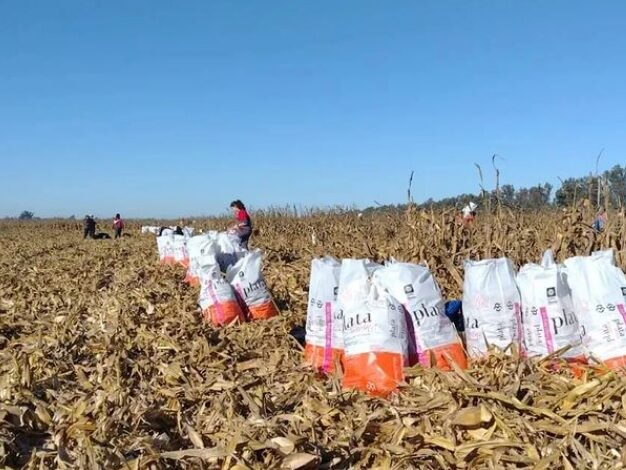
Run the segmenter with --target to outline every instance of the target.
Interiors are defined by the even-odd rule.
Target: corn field
[[[342,389],[340,376],[319,376],[302,364],[302,346],[289,334],[293,327],[305,325],[309,266],[314,257],[325,255],[427,262],[447,298],[461,298],[464,260],[506,256],[518,265],[539,261],[544,250],[551,247],[558,259],[612,247],[620,267],[626,268],[626,225],[623,212],[611,212],[604,232],[597,234],[590,227],[594,214],[589,203],[576,208],[519,213],[502,206],[480,217],[469,229],[456,224],[455,213],[423,211],[410,206],[402,213],[364,215],[319,213],[300,217],[270,212],[254,219],[257,232],[250,243],[264,251],[265,275],[281,313],[278,318],[217,329],[204,323],[197,307],[198,290],[183,283],[183,269],[159,265],[154,236],[139,234],[139,223],[128,225],[129,236],[119,240],[83,240],[81,224],[64,221],[0,222],[0,465],[8,468],[199,469],[346,469],[350,468],[409,469],[626,469],[626,379],[617,372],[599,374],[590,370],[575,378],[567,368],[556,372],[543,361],[522,360],[514,355],[495,354],[463,371],[444,372],[416,367],[406,370],[406,382],[389,401]],[[196,220],[195,228],[223,229],[227,220]]]

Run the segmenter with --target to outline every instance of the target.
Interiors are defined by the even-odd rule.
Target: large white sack
[[[466,261],[463,295],[463,313],[466,326],[465,330],[467,351],[470,357],[480,357],[488,352],[488,344],[503,349],[507,348],[512,344],[520,346],[521,331],[520,308],[520,298],[515,279],[515,273],[511,261],[505,258],[477,261]]]
[[[187,242],[187,248],[189,260],[189,264],[185,280],[192,284],[197,284],[199,280],[199,273],[200,269],[203,264],[210,264],[211,260],[202,259],[210,255],[213,263],[216,263],[215,258],[218,251],[217,243],[211,238],[209,234],[201,234],[189,238]]]
[[[626,277],[620,268],[613,264],[613,259],[606,252],[599,255],[594,255],[590,257],[577,257],[569,258],[565,262],[575,310],[582,328],[583,344],[588,357],[604,362],[611,367],[622,367],[626,365]]]
[[[340,358],[343,351],[343,315],[337,299],[341,264],[337,259],[327,256],[326,257],[313,259],[311,265],[306,326],[306,336],[305,359],[314,367],[325,372],[331,372],[334,368],[334,360]]]
[[[371,276],[380,266],[364,260],[343,259],[341,268],[338,300],[344,316],[344,387],[362,390],[378,395],[385,395],[394,390],[403,379],[403,368],[407,360],[408,353],[406,321],[402,306],[380,284],[373,282]]]
[[[214,255],[208,254],[203,256],[203,263],[197,273],[200,280],[200,292],[198,302],[201,308],[205,320],[217,326],[221,326],[229,324],[237,320],[243,320],[243,316],[242,311],[235,293],[231,285],[224,277],[220,270]]]
[[[174,261],[183,265],[187,266],[189,261],[187,247],[186,245],[187,239],[184,235],[173,235],[173,253]]]
[[[584,354],[578,319],[574,309],[571,293],[564,267],[555,263],[550,249],[544,255],[541,265],[533,264],[527,264],[520,269],[517,278],[517,282],[521,296],[522,310],[522,327],[525,353],[530,357],[545,357],[565,347],[571,347],[561,355],[567,359],[584,360]]]
[[[228,280],[241,300],[243,305],[247,310],[248,318],[255,320],[261,320],[268,319],[278,314],[278,312],[273,299],[265,281],[262,271],[262,256],[261,251],[257,249],[246,253],[241,259],[227,269],[226,276]]]
[[[174,262],[174,240],[173,235],[164,235],[166,234],[156,237],[157,245],[159,256],[161,263],[168,264]]]
[[[405,310],[407,321],[409,352],[409,366],[420,362],[424,367],[436,366],[446,369],[450,368],[446,356],[450,357],[461,367],[467,367],[467,362],[461,341],[453,324],[445,314],[445,303],[438,285],[429,269],[425,266],[409,263],[392,262],[374,272],[374,278],[379,280],[380,284],[385,287],[392,296],[402,304]],[[431,356],[435,357],[435,362],[431,364]]]

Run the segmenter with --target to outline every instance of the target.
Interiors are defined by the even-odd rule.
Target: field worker
[[[242,248],[248,250],[248,242],[252,232],[252,224],[251,219],[243,203],[239,199],[231,202],[230,206],[234,213],[237,223],[230,229],[235,232],[239,238],[240,243]]]
[[[121,238],[122,234],[122,231],[124,227],[124,223],[119,213],[117,213],[113,221],[113,228],[115,232],[115,239],[120,238]]]
[[[463,225],[468,226],[475,220],[476,216],[476,210],[477,206],[474,202],[470,202],[469,204],[462,209],[462,221]]]
[[[86,214],[83,222],[84,234],[84,239],[88,238],[94,238],[96,229],[96,225],[94,217]]]
[[[606,211],[604,208],[600,208],[593,223],[593,229],[597,232],[602,232],[607,222],[607,216]]]

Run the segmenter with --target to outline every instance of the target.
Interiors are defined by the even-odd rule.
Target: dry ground
[[[607,232],[598,237],[588,228],[590,213],[573,211],[520,214],[503,210],[498,216],[482,218],[471,231],[458,228],[451,213],[410,212],[385,216],[317,215],[301,219],[270,214],[256,219],[260,233],[252,242],[265,251],[266,277],[283,314],[277,319],[218,330],[203,323],[196,307],[197,290],[182,283],[183,273],[179,268],[158,266],[155,237],[139,235],[138,226],[130,226],[131,237],[116,241],[82,241],[79,225],[62,222],[0,222],[0,464],[13,468],[439,468],[617,469],[626,464],[626,379],[617,374],[573,378],[567,370],[555,373],[544,364],[497,356],[464,372],[443,373],[417,368],[407,371],[407,384],[389,402],[340,390],[340,377],[322,378],[302,366],[301,346],[288,334],[293,326],[304,324],[310,258],[324,254],[382,259],[389,257],[428,263],[448,297],[460,297],[463,258],[508,255],[517,263],[539,260],[542,250],[551,246],[560,258],[612,246],[624,268],[626,232],[622,214],[612,214]],[[205,221],[195,224],[219,228],[225,221]]]

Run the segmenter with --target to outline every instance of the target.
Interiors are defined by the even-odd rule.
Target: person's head
[[[119,213],[118,212],[115,216],[115,219],[120,219],[121,217]]]
[[[230,205],[231,208],[236,214],[238,211],[245,210],[245,207],[241,200],[234,200],[236,201],[232,201]]]

